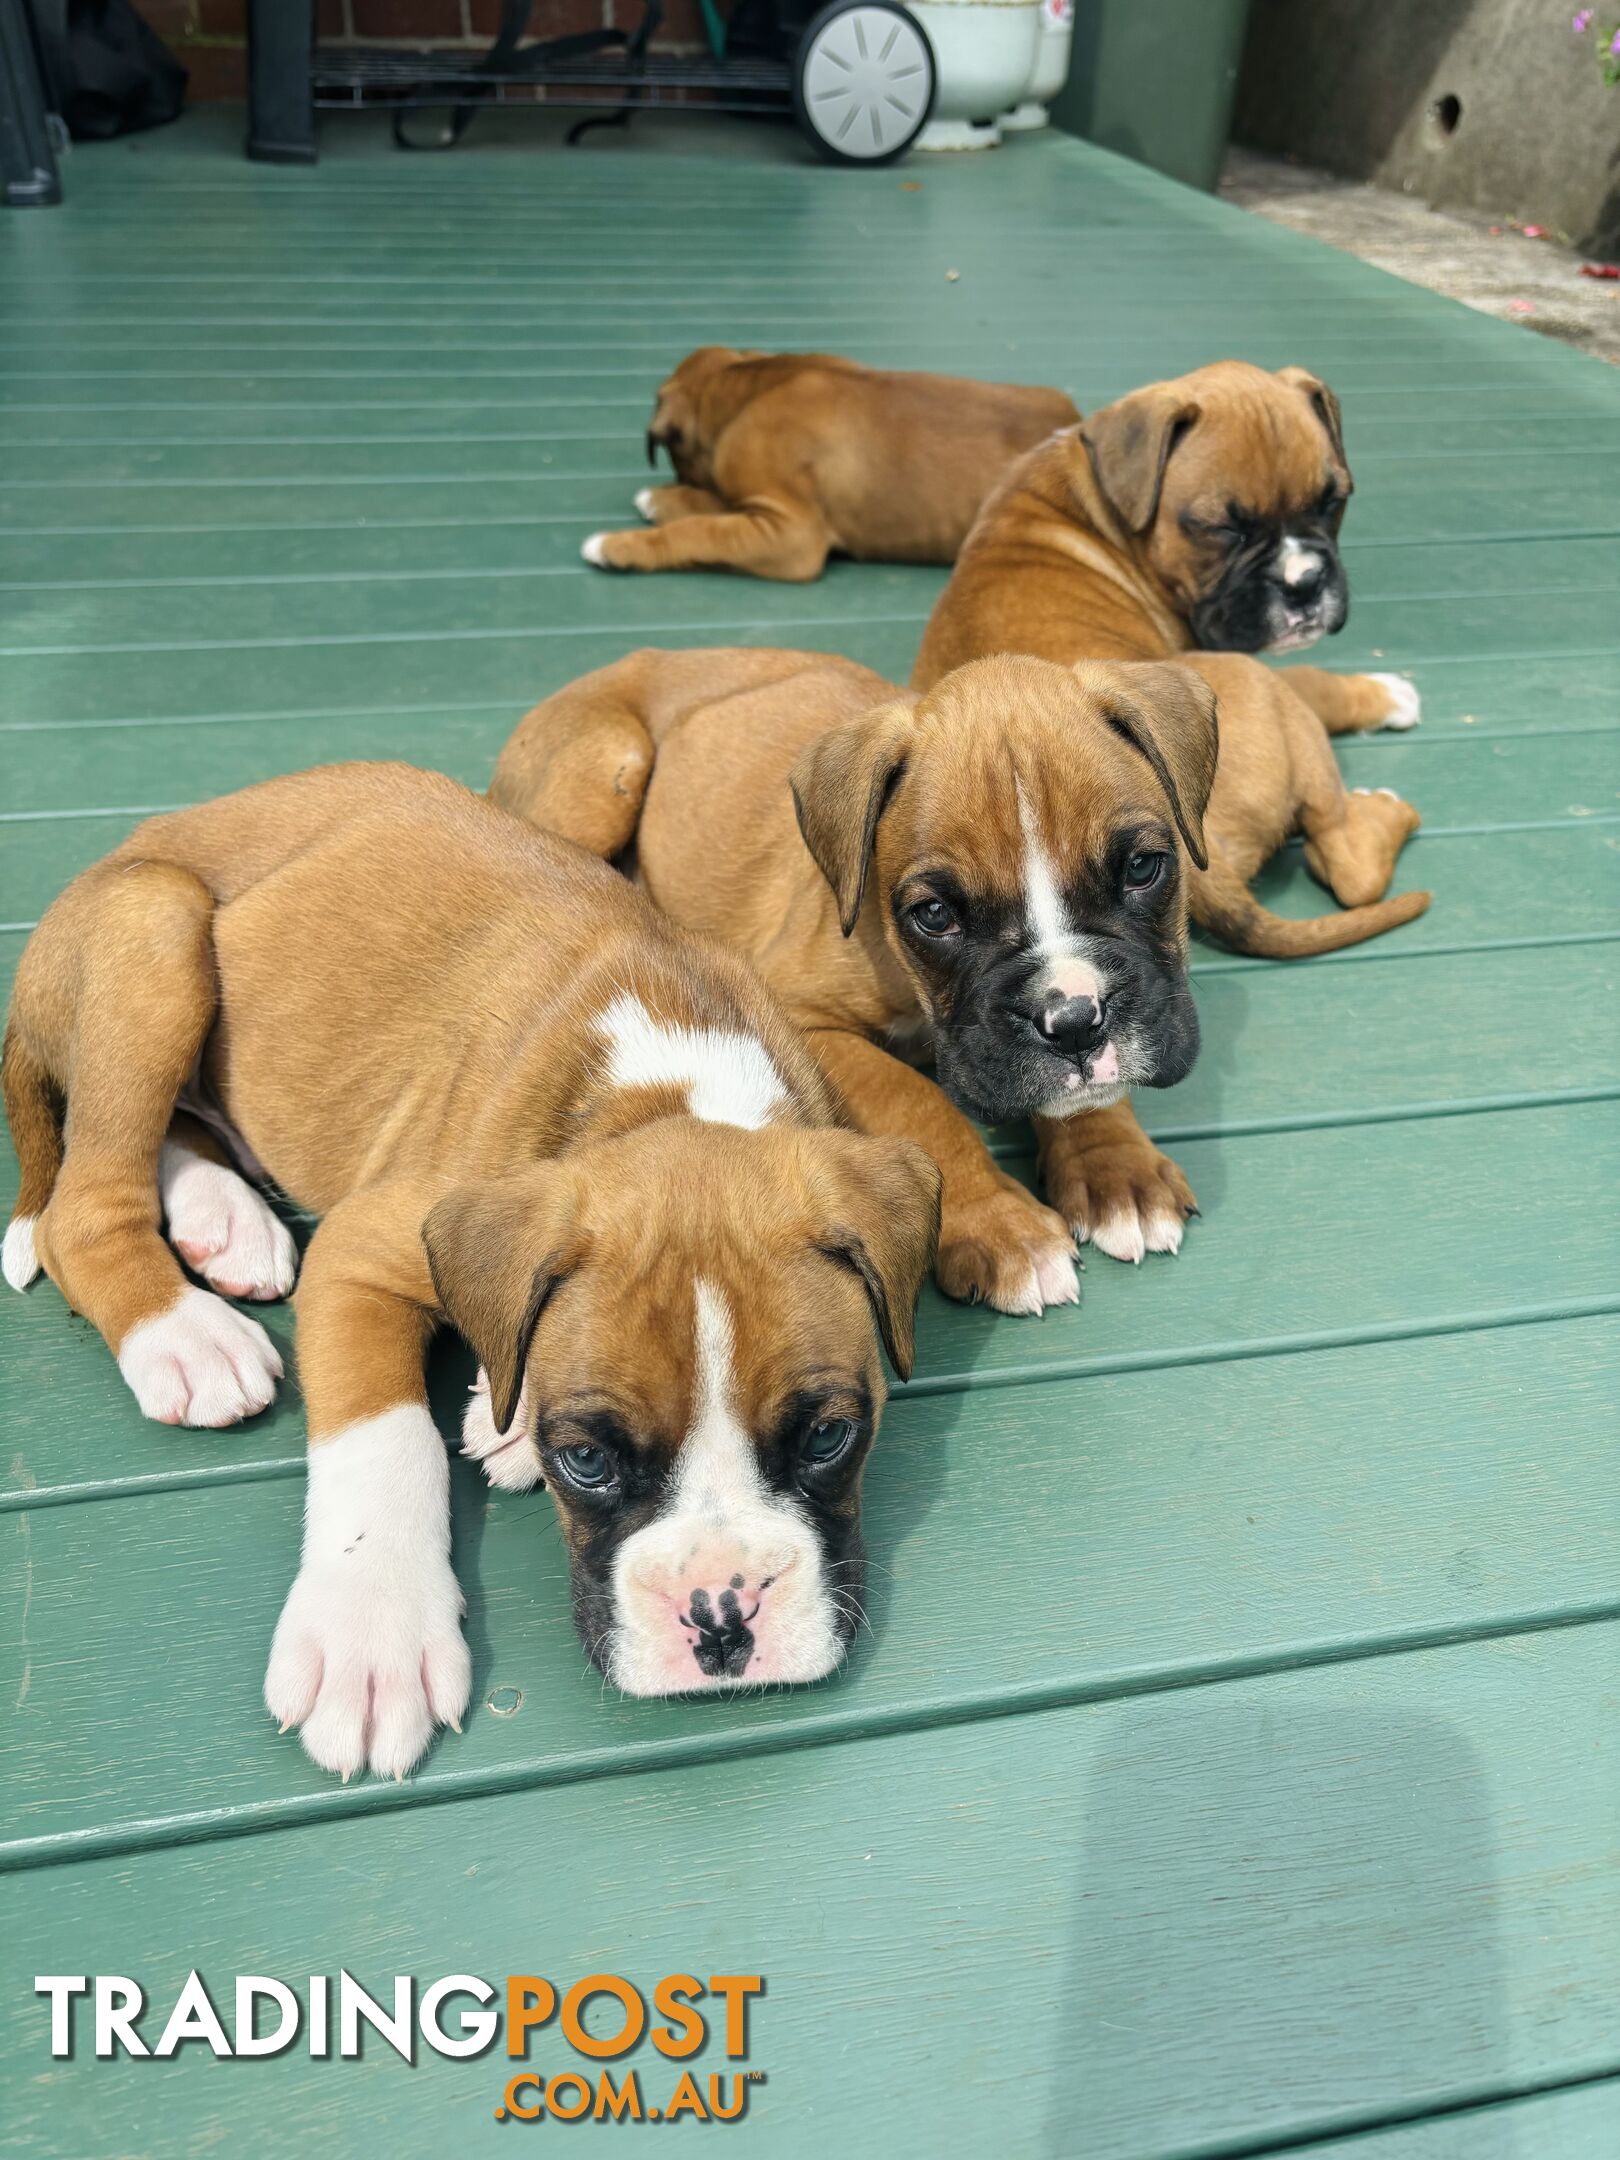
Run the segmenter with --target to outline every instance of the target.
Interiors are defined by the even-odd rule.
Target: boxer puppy
[[[781,581],[813,581],[834,551],[864,560],[950,563],[990,489],[1018,455],[1079,415],[1061,391],[873,369],[830,355],[774,355],[706,346],[688,356],[661,388],[646,439],[650,465],[661,445],[668,450],[679,484],[646,488],[635,502],[654,530],[597,533],[583,544],[586,561],[614,570],[724,568]]]
[[[4,1266],[19,1289],[42,1263],[69,1303],[100,1329],[145,1414],[171,1424],[226,1425],[267,1405],[282,1368],[262,1328],[183,1273],[175,1253],[218,1289],[253,1299],[284,1294],[293,1272],[285,1233],[218,1145],[323,1218],[303,1261],[297,1337],[311,1443],[303,1562],[274,1637],[265,1702],[325,1769],[403,1774],[467,1704],[471,1676],[451,1558],[447,1456],[428,1408],[422,1357],[436,1325],[450,1321],[482,1360],[466,1441],[500,1485],[549,1484],[570,1558],[575,1616],[588,1655],[626,1693],[660,1694],[821,1677],[842,1658],[860,1608],[860,1479],[885,1396],[877,1340],[902,1376],[911,1366],[914,1304],[932,1253],[939,1181],[921,1149],[842,1130],[832,1092],[781,1010],[743,961],[681,932],[608,868],[438,776],[397,765],[345,765],[281,779],[148,823],[59,897],[24,950],[6,1035],[3,1092],[23,1175]]]
[[[1416,918],[1430,904],[1427,892],[1384,896],[1400,849],[1421,819],[1388,789],[1346,791],[1328,736],[1418,723],[1418,693],[1394,674],[1336,676],[1311,667],[1274,674],[1242,654],[1298,650],[1343,627],[1349,599],[1336,539],[1351,486],[1337,401],[1326,385],[1297,367],[1274,374],[1229,361],[1133,393],[1030,452],[988,499],[927,626],[911,684],[924,690],[976,656],[1015,650],[1056,661],[1180,659],[1203,675],[1220,699],[1221,759],[1205,821],[1210,863],[1188,879],[1191,918],[1234,951],[1282,959],[1337,950]],[[1247,887],[1264,862],[1295,832],[1304,835],[1306,865],[1347,911],[1305,922],[1283,920],[1259,906]]]
[[[1216,758],[1214,698],[1198,675],[1172,665],[1059,667],[1010,657],[963,668],[917,700],[846,660],[786,651],[640,652],[577,682],[529,713],[499,758],[493,798],[611,858],[634,842],[640,882],[664,911],[740,946],[783,997],[864,1131],[919,1140],[945,1181],[937,1278],[946,1294],[1025,1314],[1077,1300],[1075,1235],[1126,1261],[1178,1249],[1193,1197],[1180,1171],[1147,1140],[1125,1098],[1128,1087],[1172,1085],[1191,1067],[1199,1035],[1186,975],[1185,865],[1204,862],[1202,819]],[[1049,1207],[997,1167],[972,1122],[1034,1116]],[[932,1056],[938,1085],[909,1061]]]

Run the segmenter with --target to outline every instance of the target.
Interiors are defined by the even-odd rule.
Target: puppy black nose
[[[1078,1059],[1088,1056],[1101,1046],[1107,1035],[1107,1021],[1103,1007],[1091,997],[1060,998],[1044,1006],[1035,1016],[1037,1029],[1063,1054]]]
[[[1332,564],[1326,550],[1288,540],[1272,568],[1275,579],[1295,606],[1307,607],[1319,600],[1330,580]]]
[[[693,1590],[690,1600],[690,1626],[696,1631],[692,1646],[694,1658],[705,1676],[741,1677],[755,1648],[755,1639],[734,1589],[728,1588],[720,1593],[718,1611],[705,1589]]]

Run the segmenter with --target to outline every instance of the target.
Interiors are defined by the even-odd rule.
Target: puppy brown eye
[[[841,1458],[849,1449],[857,1430],[855,1421],[848,1419],[820,1420],[808,1429],[800,1445],[801,1460],[808,1466],[826,1468]]]
[[[1167,857],[1161,852],[1144,852],[1132,854],[1124,867],[1124,884],[1127,890],[1139,891],[1148,889],[1157,883],[1164,869]]]
[[[557,1450],[556,1460],[572,1483],[584,1490],[599,1490],[613,1482],[614,1473],[612,1459],[602,1447],[590,1444],[576,1444]]]
[[[916,904],[908,910],[909,919],[918,931],[931,938],[944,938],[960,930],[960,920],[955,911],[944,901],[934,898]]]

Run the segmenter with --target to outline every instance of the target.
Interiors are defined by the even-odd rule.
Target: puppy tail
[[[46,1068],[25,1041],[15,1015],[6,1030],[0,1068],[6,1116],[20,1168],[19,1190],[12,1220],[31,1224],[47,1207],[63,1157],[62,1098]],[[12,1238],[6,1238],[7,1280],[12,1280]]]
[[[1193,874],[1188,907],[1193,921],[1230,950],[1247,956],[1281,959],[1312,957],[1352,946],[1411,921],[1426,912],[1432,896],[1426,892],[1413,892],[1303,921],[1280,917],[1261,906],[1246,886],[1212,851],[1209,871]]]
[[[620,855],[634,837],[655,758],[654,742],[641,713],[647,662],[661,656],[634,653],[626,659],[584,677],[542,702],[525,716],[499,756],[488,795],[493,802],[530,823],[559,834],[608,861]]]

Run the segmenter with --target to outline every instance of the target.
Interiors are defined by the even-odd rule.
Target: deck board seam
[[[1607,1295],[1492,1310],[1480,1315],[1446,1316],[1336,1330],[1302,1331],[1293,1336],[1151,1351],[1074,1358],[1038,1366],[1007,1367],[918,1378],[891,1386],[890,1407],[938,1397],[1214,1364],[1250,1362],[1394,1342],[1410,1342],[1605,1317],[1620,1312],[1619,1290]],[[302,1451],[286,1457],[266,1457],[255,1463],[209,1466],[199,1460],[183,1471],[154,1473],[93,1484],[0,1491],[0,1515],[168,1492],[290,1479],[302,1474],[305,1459]]]
[[[38,1872],[79,1861],[248,1836],[407,1808],[427,1807],[616,1778],[666,1773],[705,1763],[747,1761],[815,1748],[1148,1698],[1473,1645],[1620,1624],[1620,1599],[1557,1613],[1520,1614],[1470,1623],[1398,1630],[1349,1642],[1299,1645],[1285,1652],[1256,1652],[1167,1670],[1079,1682],[1049,1681],[988,1695],[891,1706],[863,1717],[838,1710],[749,1734],[687,1735],[675,1741],[583,1754],[559,1762],[437,1774],[414,1784],[375,1779],[346,1786],[330,1784],[301,1794],[0,1843],[0,1875]]]

